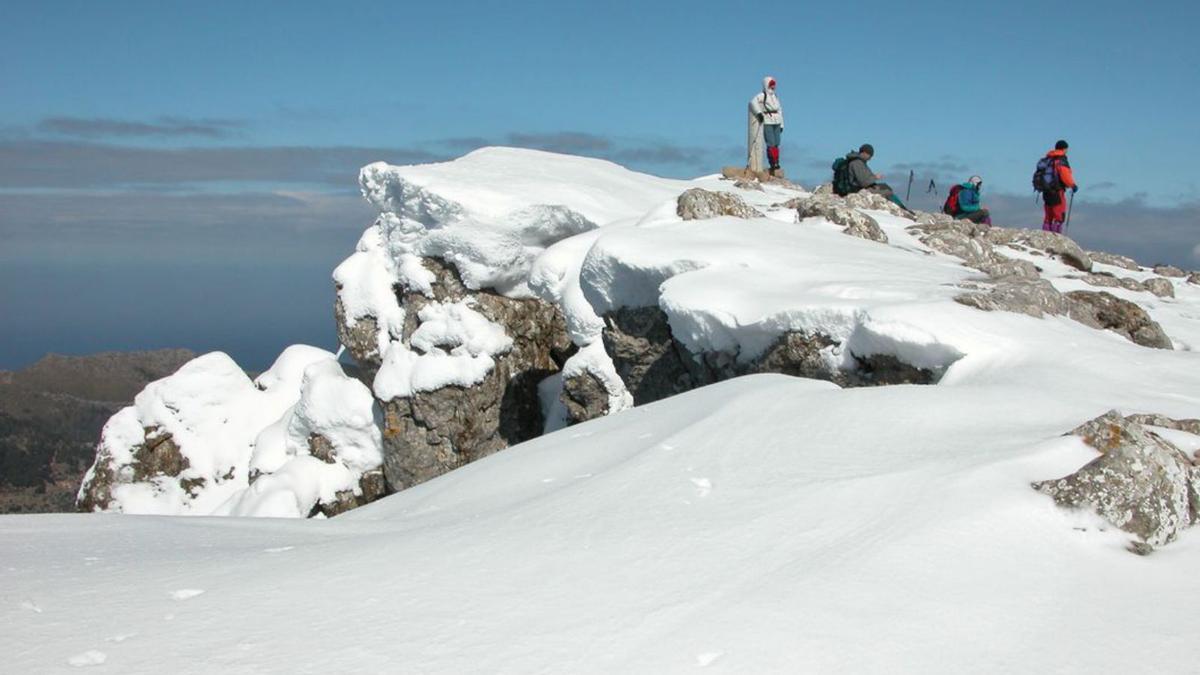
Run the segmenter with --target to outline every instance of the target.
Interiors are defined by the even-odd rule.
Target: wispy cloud
[[[43,118],[36,126],[37,131],[45,134],[87,139],[114,138],[185,138],[190,137],[214,139],[228,138],[245,127],[247,123],[239,120],[210,118],[194,119],[170,116],[164,116],[151,121],[60,116]]]
[[[130,186],[233,182],[297,183],[353,186],[360,166],[380,160],[396,163],[415,163],[441,160],[449,157],[414,148],[322,147],[296,146],[194,148],[160,149],[74,141],[17,140],[0,142],[0,188],[112,188]]]

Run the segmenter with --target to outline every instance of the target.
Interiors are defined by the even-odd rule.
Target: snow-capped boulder
[[[1157,547],[1175,540],[1180,532],[1195,523],[1200,506],[1196,491],[1200,472],[1186,455],[1169,442],[1132,419],[1121,416],[1117,411],[1111,411],[1071,432],[1103,454],[1067,477],[1033,483],[1034,488],[1052,497],[1061,506],[1093,510],[1113,525],[1136,536],[1146,545]]]
[[[248,487],[256,441],[264,430],[278,423],[301,396],[302,384],[308,367],[319,362],[340,370],[332,353],[298,344],[285,350],[271,368],[253,383],[229,356],[216,352],[197,357],[168,377],[149,384],[135,399],[134,405],[123,409],[105,425],[94,463],[81,485],[76,505],[83,511],[107,510],[136,513],[209,515],[218,512],[226,501],[236,497]],[[365,422],[372,423],[369,402]]]
[[[713,218],[724,215],[742,218],[753,218],[763,216],[760,212],[746,204],[742,199],[735,194],[724,192],[716,192],[693,187],[680,195],[677,200],[677,214],[684,220],[699,220]]]
[[[421,262],[431,274],[430,294],[408,291],[398,300],[407,316],[398,340],[392,342],[374,378],[374,393],[383,404],[384,471],[391,489],[404,489],[510,445],[540,435],[544,422],[537,385],[545,378],[559,371],[572,349],[561,312],[555,306],[534,298],[509,298],[489,290],[470,290],[450,263],[427,257]]]
[[[1173,349],[1172,342],[1159,324],[1150,318],[1146,311],[1135,303],[1122,299],[1103,291],[1070,291],[1065,295],[1069,303],[1069,317],[1091,326],[1112,331],[1139,345],[1161,349]]]

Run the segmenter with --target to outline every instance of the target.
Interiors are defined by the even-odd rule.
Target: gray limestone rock
[[[491,321],[501,325],[514,342],[510,352],[496,357],[494,369],[479,384],[469,387],[451,386],[381,402],[383,410],[384,474],[392,491],[407,488],[511,445],[541,435],[543,422],[537,385],[542,379],[558,371],[573,351],[561,313],[554,305],[535,299],[508,298],[486,289],[475,291],[467,288],[453,266],[439,259],[425,258],[422,262],[434,275],[432,298],[410,290],[399,298],[407,313],[402,339],[407,345],[420,324],[419,313],[427,304],[472,298],[474,309]]]
[[[974,238],[954,229],[948,228],[932,232],[920,238],[922,242],[936,251],[962,259],[968,265],[973,267],[992,262],[992,245],[984,238]]]
[[[1068,314],[1071,318],[1091,326],[1113,331],[1140,345],[1162,349],[1173,349],[1172,342],[1159,325],[1137,304],[1119,298],[1103,291],[1074,291],[1064,294],[1069,304]]]
[[[377,335],[378,331],[378,324],[375,317],[364,317],[357,319],[353,325],[349,324],[339,295],[335,301],[334,317],[336,330],[340,344],[344,345],[358,365],[367,373],[372,374],[379,368],[381,357],[378,351]]]
[[[1160,277],[1153,277],[1142,281],[1143,288],[1148,291],[1159,297],[1168,298],[1174,298],[1175,294],[1174,285],[1167,279]]]
[[[1190,461],[1178,448],[1146,429],[1137,422],[1112,411],[1072,431],[1103,454],[1075,472],[1062,478],[1032,483],[1034,488],[1052,497],[1060,506],[1093,510],[1113,525],[1138,537],[1142,543],[1152,547],[1163,545],[1176,539],[1181,531],[1195,522],[1198,506],[1196,482],[1200,475]]]
[[[1065,263],[1082,271],[1091,272],[1092,261],[1088,254],[1077,244],[1066,236],[1048,231],[991,227],[983,234],[992,244],[1004,246],[1020,245],[1057,256]]]
[[[560,398],[567,410],[569,423],[573,424],[601,417],[608,414],[609,408],[610,393],[601,380],[588,370],[580,374],[564,379],[562,392]]]
[[[1154,273],[1164,277],[1183,278],[1188,276],[1188,272],[1171,265],[1155,265],[1153,268]]]
[[[721,216],[731,216],[748,219],[763,216],[760,212],[746,204],[740,197],[735,194],[724,192],[715,192],[697,188],[691,188],[678,197],[676,213],[684,220],[699,220],[713,218]]]
[[[985,293],[970,293],[959,295],[954,299],[959,303],[987,311],[1005,311],[1021,313],[1040,318],[1045,315],[1062,315],[1067,313],[1068,304],[1063,295],[1048,281],[1041,279],[1029,279],[1018,277],[1007,277],[1000,280]]]
[[[1187,283],[1196,285],[1200,285],[1200,272],[1194,272],[1189,275],[1187,279]]]
[[[1035,280],[1040,278],[1040,270],[1031,261],[1012,259],[993,252],[991,259],[971,266],[982,271],[992,278],[997,280],[1009,277],[1014,277],[1022,279]]]
[[[78,494],[76,506],[79,511],[88,512],[108,508],[112,498],[112,490],[116,485],[134,482],[143,482],[162,477],[176,478],[191,466],[170,433],[160,428],[154,427],[144,429],[144,440],[132,449],[133,460],[131,465],[116,467],[116,460],[103,448],[96,458],[93,471],[83,483]],[[204,478],[180,480],[181,485],[186,492],[204,484]]]
[[[760,355],[749,361],[738,360],[738,354],[722,352],[692,353],[672,335],[666,315],[658,307],[622,308],[605,316],[604,345],[618,373],[638,406],[712,383],[751,373],[778,373],[834,382],[840,386],[871,386],[891,384],[928,384],[936,382],[941,374],[912,366],[890,355],[880,354],[863,357],[852,356],[854,365],[846,370],[841,367],[843,360],[831,352],[839,344],[827,335],[789,332],[782,335]]]
[[[1123,268],[1132,271],[1139,271],[1141,268],[1135,260],[1126,256],[1099,251],[1087,251],[1088,256],[1095,262]]]
[[[798,203],[797,208],[798,218],[820,217],[842,226],[847,234],[882,243],[887,243],[887,237],[874,219],[849,205],[847,201],[834,195],[815,195]]]
[[[871,191],[864,190],[845,196],[845,203],[853,208],[884,211],[892,215],[910,219],[914,218],[913,214],[905,211],[893,202]]]

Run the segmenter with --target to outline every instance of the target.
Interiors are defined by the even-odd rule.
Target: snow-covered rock
[[[1136,536],[1147,546],[1156,547],[1173,541],[1200,516],[1200,471],[1180,449],[1135,421],[1114,410],[1070,432],[1101,452],[1100,456],[1067,477],[1033,483],[1034,488],[1051,496],[1062,506],[1093,509],[1108,522]]]

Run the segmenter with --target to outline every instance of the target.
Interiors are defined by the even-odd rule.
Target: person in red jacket
[[[1065,195],[1066,190],[1070,189],[1073,194],[1079,189],[1074,179],[1072,171],[1067,158],[1068,143],[1064,140],[1059,140],[1055,145],[1055,149],[1047,153],[1046,157],[1054,171],[1057,179],[1055,187],[1043,191],[1044,211],[1043,230],[1061,233],[1067,211],[1067,201]]]

